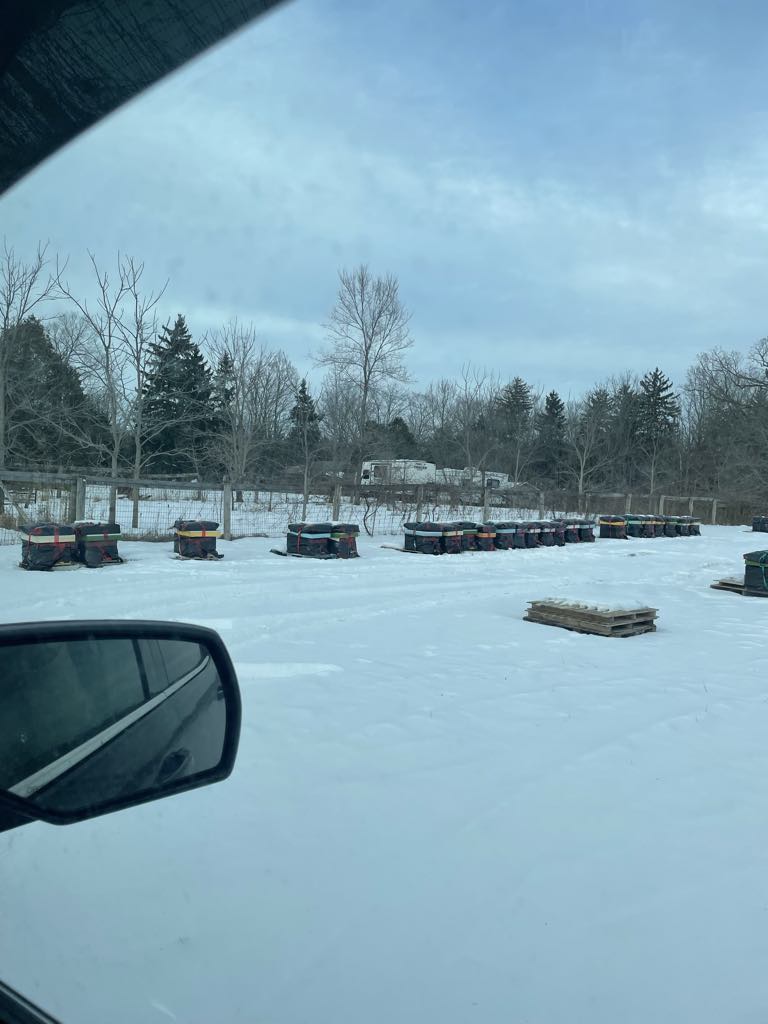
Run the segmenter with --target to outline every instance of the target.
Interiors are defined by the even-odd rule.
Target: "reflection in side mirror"
[[[216,633],[197,627],[158,623],[62,623],[0,628],[0,804],[21,813],[23,819],[35,818],[64,824],[222,779],[232,771],[239,733],[240,705],[236,677],[225,648]],[[3,821],[0,806],[0,829],[13,826]]]

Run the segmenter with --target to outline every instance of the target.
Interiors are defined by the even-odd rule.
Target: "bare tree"
[[[143,264],[118,254],[114,283],[107,270],[100,270],[94,254],[88,253],[95,280],[95,299],[81,299],[59,273],[59,291],[74,307],[81,319],[77,345],[72,353],[86,389],[104,418],[106,434],[86,432],[73,423],[72,429],[83,445],[108,458],[112,477],[118,476],[122,451],[130,438],[134,444],[134,476],[139,477],[143,463],[143,446],[148,441],[143,416],[144,391],[150,342],[156,330],[155,309],[166,287],[144,295],[142,291]],[[110,497],[110,518],[116,515],[116,492],[113,486]],[[152,424],[153,433],[166,428],[169,424]],[[138,512],[138,497],[134,494],[134,520]]]
[[[407,394],[406,405],[403,415],[418,449],[425,449],[428,445],[431,438],[430,431],[430,412],[426,394],[421,392]]]
[[[256,354],[250,380],[251,397],[255,419],[257,435],[267,445],[281,441],[285,436],[289,426],[290,414],[298,384],[298,374],[292,363],[283,351],[269,349],[262,345]]]
[[[606,443],[606,423],[604,414],[586,399],[568,402],[566,406],[565,442],[572,455],[574,464],[573,473],[579,496],[585,492],[587,484],[595,477],[598,472],[609,464],[615,454]]]
[[[408,395],[400,384],[394,381],[389,381],[384,383],[372,392],[369,407],[369,420],[373,420],[385,426],[389,424],[397,417],[402,417],[408,407]]]
[[[429,448],[434,462],[444,465],[451,465],[456,447],[457,426],[456,409],[458,398],[458,388],[456,382],[445,377],[430,384],[424,396],[427,422],[426,429],[429,435]]]
[[[39,244],[35,254],[29,262],[25,262],[16,255],[15,251],[4,238],[0,259],[0,469],[6,465],[8,453],[8,373],[9,361],[23,324],[43,302],[53,297],[57,290],[59,271],[51,274],[48,270],[47,246]]]
[[[359,481],[365,456],[367,426],[373,393],[388,382],[406,383],[408,376],[402,359],[412,344],[409,330],[410,315],[400,300],[398,280],[392,274],[381,277],[373,276],[366,265],[360,265],[351,271],[341,270],[339,274],[339,289],[336,303],[325,326],[329,349],[315,358],[318,365],[331,367],[358,392],[357,450],[355,459]]]
[[[684,389],[684,420],[688,436],[686,455],[694,488],[705,492],[743,497],[762,502],[767,498],[765,452],[768,445],[768,380],[760,373],[761,359],[766,358],[760,341],[746,357],[739,353],[716,350],[702,354],[688,372]]]
[[[146,398],[146,386],[150,360],[150,346],[157,333],[156,308],[167,286],[167,281],[159,291],[145,293],[142,289],[143,265],[126,256],[119,264],[121,277],[125,287],[125,307],[120,321],[121,335],[120,341],[122,352],[126,355],[132,387],[127,405],[130,410],[133,446],[133,478],[138,480],[143,469],[145,445],[169,425],[164,422],[148,423],[144,415]],[[139,495],[138,486],[133,488],[132,527],[138,527],[139,511]]]
[[[496,429],[495,415],[496,397],[498,390],[498,380],[483,369],[467,364],[462,369],[453,414],[466,469],[481,471],[483,481],[492,456],[498,451],[499,439]]]
[[[79,354],[88,343],[90,328],[87,322],[79,313],[72,311],[65,311],[51,318],[46,325],[46,333],[53,349],[63,361],[69,365],[76,365]]]
[[[254,326],[233,320],[207,338],[206,346],[215,368],[214,376],[215,426],[212,437],[213,453],[221,461],[230,480],[244,482],[259,456],[263,457],[270,448],[274,451],[284,440],[290,423],[290,412],[295,398],[298,376],[294,366],[282,351],[274,351],[259,343]]]
[[[323,417],[323,432],[328,449],[329,456],[334,472],[340,472],[349,469],[350,451],[354,445],[360,420],[358,391],[349,381],[344,373],[337,367],[331,366],[323,381],[318,402],[318,408]]]
[[[251,462],[260,442],[252,397],[251,386],[261,354],[255,330],[252,325],[243,325],[235,319],[208,337],[206,346],[214,367],[215,427],[212,434],[213,455],[220,460],[229,479],[238,483],[245,481]]]

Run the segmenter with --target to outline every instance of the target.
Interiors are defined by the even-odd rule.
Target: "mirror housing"
[[[66,825],[224,780],[232,772],[237,752],[241,718],[240,694],[234,668],[220,636],[210,629],[181,623],[119,620],[27,623],[0,626],[0,832],[35,820]]]

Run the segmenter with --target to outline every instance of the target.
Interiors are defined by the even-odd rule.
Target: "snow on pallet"
[[[594,606],[560,600],[538,600],[529,602],[530,607],[524,617],[525,621],[560,627],[582,633],[613,637],[621,637],[632,636],[656,630],[655,620],[658,614],[657,609],[649,608],[612,609],[601,606]]]

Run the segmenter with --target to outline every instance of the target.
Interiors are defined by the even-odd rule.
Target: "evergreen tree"
[[[388,431],[391,442],[393,453],[393,458],[400,459],[411,459],[415,457],[417,448],[415,440],[411,431],[404,419],[399,416],[395,416],[389,424]]]
[[[646,373],[640,382],[637,409],[637,429],[639,446],[646,456],[646,472],[648,477],[650,492],[654,493],[659,469],[663,466],[665,453],[669,453],[680,413],[680,405],[671,382],[657,366],[653,371]]]
[[[680,413],[678,397],[674,392],[672,383],[658,367],[645,374],[641,380],[638,401],[638,429],[642,437],[647,440],[652,440],[670,433],[674,428]]]
[[[518,482],[533,457],[536,439],[533,415],[534,399],[529,386],[523,379],[517,376],[500,391],[495,402],[500,445],[500,449],[505,458],[506,468],[514,481]]]
[[[288,439],[289,446],[297,454],[303,469],[303,499],[302,518],[306,518],[309,495],[311,466],[317,454],[321,439],[319,424],[322,417],[317,412],[314,400],[307,387],[306,381],[303,377],[296,392],[296,401],[290,412],[291,427]]]
[[[152,458],[153,468],[166,472],[199,472],[204,461],[212,428],[212,377],[211,372],[198,346],[192,339],[183,315],[179,314],[172,328],[164,326],[156,342],[150,346],[150,359],[145,390],[144,418],[147,434],[145,450]]]
[[[565,406],[557,391],[553,390],[546,395],[544,410],[542,417],[542,422],[551,424],[554,432],[563,431],[565,424]]]
[[[82,440],[96,435],[103,426],[95,401],[85,395],[78,372],[64,360],[51,343],[42,323],[34,317],[29,317],[14,332],[8,347],[7,376],[9,388],[7,435],[10,458],[19,466],[35,465],[55,468],[73,465],[82,461]]]
[[[499,409],[507,423],[514,427],[523,419],[533,411],[533,398],[529,385],[517,375],[511,383],[507,384],[500,392],[497,401]]]
[[[547,394],[543,410],[538,419],[538,439],[539,459],[538,466],[540,474],[547,480],[552,481],[557,487],[562,484],[563,466],[565,455],[565,406],[558,393],[553,390]]]
[[[235,371],[234,362],[230,353],[224,352],[219,358],[212,377],[211,392],[211,404],[214,414],[226,411],[234,398],[235,392],[235,384],[234,377]]]
[[[637,448],[639,407],[639,396],[638,391],[628,378],[613,388],[611,395],[611,410],[610,414],[611,430],[611,445],[615,453],[613,472],[616,486],[633,488],[635,482],[637,463]]]
[[[210,419],[207,433],[208,437],[207,466],[217,476],[230,474],[231,470],[222,454],[222,447],[239,449],[239,445],[232,439],[242,437],[242,410],[237,402],[237,384],[234,360],[229,352],[225,351],[218,358],[211,380]]]
[[[306,379],[301,379],[296,395],[296,401],[290,412],[291,427],[288,438],[290,449],[303,462],[308,453],[315,452],[320,444],[321,437],[319,425],[322,417],[317,412],[315,402],[308,389]]]

